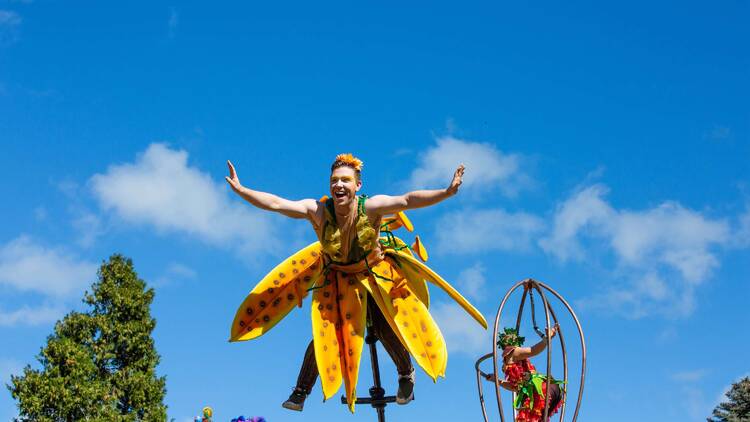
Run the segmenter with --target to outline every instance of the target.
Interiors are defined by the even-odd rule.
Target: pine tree
[[[166,407],[163,403],[165,392],[165,378],[157,376],[155,370],[159,360],[151,335],[156,323],[149,313],[154,294],[153,288],[146,289],[144,281],[138,278],[131,260],[114,254],[98,271],[98,281],[93,284],[91,293],[85,293],[84,302],[91,307],[86,313],[72,312],[59,321],[38,358],[42,368],[37,370],[27,366],[21,376],[12,376],[9,388],[14,399],[18,400],[20,421],[66,421],[93,420],[130,421],[166,421]]]
[[[730,401],[720,403],[713,411],[712,418],[706,419],[710,422],[750,422],[750,377],[746,377],[735,383],[725,395]]]

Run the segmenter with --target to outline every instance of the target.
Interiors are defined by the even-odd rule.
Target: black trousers
[[[409,353],[397,336],[393,331],[375,302],[368,295],[367,302],[367,311],[371,324],[369,328],[382,344],[386,351],[390,356],[396,367],[399,375],[408,375],[413,371],[413,367]],[[296,388],[306,394],[310,394],[312,388],[316,381],[319,374],[315,358],[314,347],[313,340],[308,345],[300,371],[298,376]]]

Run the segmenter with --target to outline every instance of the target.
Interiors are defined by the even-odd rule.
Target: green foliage
[[[707,419],[710,422],[750,422],[750,377],[745,377],[736,383],[735,382],[725,396],[730,400],[720,403],[713,411],[712,417]]]
[[[152,288],[147,289],[144,281],[138,278],[131,261],[120,255],[114,255],[100,267],[97,282],[93,284],[91,293],[85,293],[84,302],[92,308],[86,313],[72,312],[59,321],[37,359],[43,369],[37,370],[27,366],[21,376],[13,376],[8,387],[18,402],[20,421],[68,421],[91,420],[129,421],[166,421],[166,407],[163,403],[165,392],[165,377],[157,377],[155,369],[160,360],[151,335],[156,322],[150,315],[150,306],[155,295]]]

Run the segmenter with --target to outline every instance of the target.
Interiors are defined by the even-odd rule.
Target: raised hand
[[[228,182],[230,186],[235,192],[239,192],[242,187],[234,167],[230,161],[226,161],[229,169],[229,176],[225,176],[226,181]]]
[[[456,194],[459,188],[462,183],[462,179],[465,169],[464,165],[460,164],[454,173],[453,178],[448,188],[447,187],[447,192],[451,195]]]
[[[559,329],[559,325],[557,324],[554,325],[554,326],[548,329],[550,339],[555,337],[556,334]]]

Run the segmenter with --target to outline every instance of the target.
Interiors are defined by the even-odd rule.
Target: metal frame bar
[[[531,278],[527,278],[514,284],[506,293],[501,302],[497,312],[494,324],[492,342],[493,351],[480,357],[475,364],[476,375],[479,397],[484,421],[488,422],[481,378],[488,376],[479,367],[482,362],[492,357],[493,361],[493,372],[496,379],[498,375],[498,354],[496,344],[502,312],[508,300],[514,291],[524,285],[524,290],[521,300],[516,320],[516,329],[520,330],[521,319],[526,297],[531,294],[530,290],[533,289],[537,291],[542,299],[545,312],[545,334],[547,338],[547,375],[551,374],[551,339],[549,335],[550,322],[560,323],[557,316],[547,300],[544,290],[550,293],[562,303],[575,322],[579,335],[581,347],[581,375],[577,401],[572,421],[576,422],[579,413],[584,389],[586,365],[586,348],[584,334],[579,319],[567,301],[558,293],[547,285]],[[559,338],[563,361],[563,381],[567,384],[568,376],[567,350],[562,330],[559,329]],[[499,384],[494,382],[495,391],[501,422],[505,421]],[[563,389],[562,394],[563,404],[560,413],[560,422],[562,422],[565,414],[567,389]],[[547,420],[549,409],[549,393],[545,398],[545,411],[543,420]],[[551,381],[551,377],[547,377],[546,390],[549,391]],[[515,421],[515,409],[513,409],[513,420]]]

